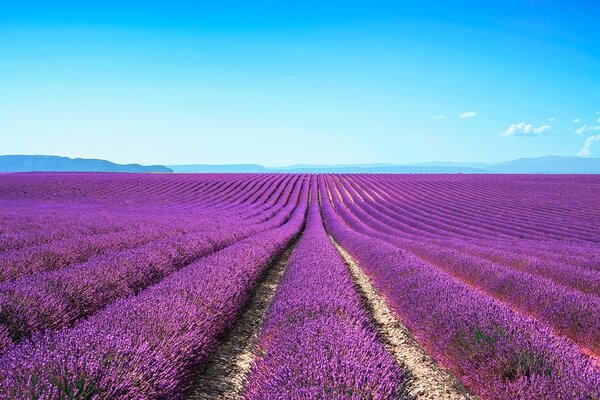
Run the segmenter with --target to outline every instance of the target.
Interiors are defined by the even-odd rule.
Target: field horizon
[[[273,167],[268,167],[258,164],[205,164],[163,165],[117,164],[106,160],[77,158],[42,155],[0,155],[0,172],[93,172],[168,173],[172,172],[179,173],[397,173],[434,173],[453,174],[457,173],[478,174],[600,174],[600,158],[588,158],[557,156],[548,156],[532,158],[525,158],[495,163],[434,161],[410,164],[394,164],[390,163],[329,165],[307,164]]]

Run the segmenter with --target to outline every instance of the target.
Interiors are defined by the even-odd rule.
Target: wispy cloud
[[[461,119],[467,119],[476,117],[476,112],[472,111],[468,111],[460,114],[459,117]]]
[[[555,120],[555,118],[554,117],[550,117],[548,120],[548,122],[554,122]]]
[[[576,118],[571,122],[576,123],[580,123],[581,121],[581,119],[580,118]]]
[[[437,120],[444,119],[447,117],[445,115],[433,115],[432,118],[435,119],[439,119]]]
[[[546,134],[553,128],[549,125],[542,125],[538,127],[533,125],[522,122],[520,123],[513,124],[504,132],[500,135],[511,137],[529,137],[540,136]]]
[[[592,146],[593,146],[595,142],[600,142],[600,134],[596,134],[598,135],[593,135],[588,137],[585,142],[583,148],[579,151],[577,155],[580,157],[590,157],[591,153]]]
[[[574,132],[578,135],[581,135],[589,133],[596,132],[600,131],[600,125],[593,126],[584,125],[584,126],[579,128]]]

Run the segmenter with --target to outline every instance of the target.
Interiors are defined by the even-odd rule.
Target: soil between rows
[[[287,268],[288,262],[298,242],[298,237],[270,268],[269,267],[255,287],[253,293],[244,310],[234,325],[222,339],[220,344],[209,360],[200,367],[193,379],[185,395],[185,399],[196,400],[209,400],[220,399],[224,400],[237,399],[241,397],[250,370],[255,358],[255,350],[261,330],[277,288]]]
[[[357,289],[363,298],[365,306],[377,328],[380,338],[407,375],[406,388],[409,394],[416,399],[425,399],[430,400],[441,399],[456,400],[461,399],[474,400],[478,397],[472,394],[448,371],[435,362],[425,351],[410,332],[400,321],[389,307],[383,297],[376,289],[367,275],[347,251],[330,237],[349,269]]]
[[[231,400],[241,398],[247,378],[255,358],[255,350],[265,320],[279,284],[285,273],[290,258],[298,242],[299,237],[265,273],[254,289],[253,293],[244,310],[234,325],[223,337],[219,346],[207,362],[199,367],[184,397],[191,400],[209,400],[216,399]],[[364,300],[364,304],[378,331],[379,337],[407,375],[406,388],[410,396],[420,399],[476,400],[476,396],[472,394],[449,372],[436,363],[423,349],[409,331],[397,318],[384,299],[374,287],[369,278],[348,252],[332,239],[334,244],[347,265],[356,288]]]

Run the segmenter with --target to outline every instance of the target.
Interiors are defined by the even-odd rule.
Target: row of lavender
[[[600,251],[596,245],[598,233],[597,226],[600,222],[596,208],[597,196],[593,177],[552,177],[553,186],[549,186],[545,181],[548,177],[534,177],[525,185],[520,183],[522,178],[489,176],[483,177],[462,177],[462,180],[474,180],[479,184],[470,191],[462,189],[461,182],[452,177],[436,177],[438,181],[454,180],[452,186],[438,185],[437,191],[427,191],[419,187],[407,192],[401,180],[395,184],[396,177],[387,179],[368,177],[343,178],[345,182],[352,183],[369,193],[368,201],[374,196],[378,201],[370,203],[379,210],[394,217],[407,237],[450,240],[456,243],[466,239],[470,245],[489,250],[509,250],[518,255],[560,260],[588,268],[597,269],[600,261]],[[496,198],[469,199],[491,184],[514,184],[513,193],[499,194]],[[504,203],[518,201],[522,198],[530,199],[531,192],[541,192],[545,195],[537,201],[537,210],[532,211],[529,206],[505,206]],[[562,195],[560,205],[555,204],[554,197],[563,192],[570,193],[568,197]],[[412,181],[431,180],[427,177],[417,177]],[[451,201],[452,197],[457,197],[456,204]],[[580,185],[567,185],[572,181]],[[559,223],[552,222],[559,217]]]
[[[460,211],[463,205],[450,202],[449,212],[426,210],[408,213],[404,210],[418,202],[428,203],[426,194],[418,190],[410,191],[406,186],[419,188],[419,183],[433,181],[431,177],[356,177],[330,176],[321,179],[321,189],[331,201],[324,203],[325,219],[329,230],[360,262],[400,317],[418,337],[423,345],[475,391],[487,398],[597,398],[600,393],[600,371],[594,357],[598,355],[600,335],[598,291],[577,276],[583,271],[594,277],[594,262],[570,264],[561,262],[580,258],[585,249],[592,249],[592,261],[597,253],[594,235],[586,236],[590,223],[577,227],[577,214],[564,226],[551,223],[564,205],[558,206],[550,193],[546,193],[547,202],[531,212],[526,208],[519,213],[503,206],[505,193],[499,190],[478,196],[477,179],[499,180],[505,185],[510,177],[470,177],[475,195],[469,194],[454,177],[435,177],[437,181],[457,184],[459,191],[487,204],[463,202],[472,207],[466,212]],[[513,239],[499,231],[496,242],[492,241],[494,215],[503,215],[504,224],[514,225]],[[517,259],[529,253],[524,241],[534,248],[529,263],[513,266],[499,260]],[[583,214],[597,224],[600,216],[590,206],[570,212]],[[456,190],[449,185],[435,196],[451,198]],[[544,252],[555,244],[562,252],[558,257]],[[396,181],[408,182],[400,191],[392,190]],[[587,198],[575,200],[593,202],[595,192],[587,191]],[[494,243],[504,243],[498,251],[487,254],[488,249],[494,250]],[[495,214],[484,211],[496,206],[500,209]],[[514,240],[515,235],[528,236],[528,240]],[[555,238],[564,235],[567,245]],[[514,191],[512,198],[524,195]]]
[[[299,233],[303,225],[308,201],[308,182],[300,177],[296,199],[291,206],[291,213],[280,226],[253,235],[197,261],[170,275],[161,282],[142,291],[139,295],[119,300],[71,329],[39,336],[8,351],[0,360],[0,398],[180,398],[195,365],[201,364],[218,344],[218,339],[233,323],[247,300],[253,287],[263,272],[289,245]]]
[[[256,354],[257,358],[252,368],[244,395],[247,400],[256,399],[399,399],[405,397],[403,372],[382,344],[357,292],[345,264],[324,230],[320,210],[317,182],[314,178],[311,201],[304,233],[289,261],[287,272],[278,288],[262,331]]]
[[[140,247],[131,241],[144,235],[145,230],[132,229],[126,240],[114,242],[125,248],[94,254],[85,262],[60,265],[54,262],[41,262],[38,271],[31,271],[29,260],[24,256],[21,270],[8,263],[3,264],[2,271],[20,271],[21,279],[0,284],[0,354],[12,345],[41,332],[70,326],[82,318],[93,314],[118,299],[137,293],[197,259],[252,235],[281,225],[289,216],[296,206],[301,185],[299,177],[281,176],[274,180],[272,176],[247,177],[227,185],[219,181],[216,190],[203,192],[204,197],[212,200],[195,213],[188,213],[187,218],[192,221],[175,228],[167,225],[165,230],[156,230],[156,240],[145,240]],[[40,247],[46,248],[65,249],[63,240],[58,240]],[[83,238],[82,242],[91,243],[96,239]],[[227,199],[225,207],[215,204]],[[71,253],[64,251],[60,255],[65,256]]]
[[[195,368],[204,362],[240,313],[259,277],[299,234],[308,208],[307,225],[267,317],[245,392],[246,398],[402,398],[406,376],[382,345],[345,267],[322,226],[319,202],[328,232],[357,259],[396,313],[431,354],[481,397],[499,399],[592,399],[600,397],[600,369],[591,356],[598,354],[598,231],[600,216],[592,205],[597,194],[585,185],[598,183],[591,177],[565,177],[564,185],[571,193],[551,193],[561,187],[560,178],[421,176],[334,176],[254,175],[144,177],[52,175],[13,181],[14,185],[0,184],[0,202],[11,211],[0,217],[5,246],[0,256],[15,261],[8,271],[17,271],[0,286],[0,369],[0,398],[180,398]],[[82,239],[60,227],[62,213],[78,217]],[[44,224],[29,209],[49,210],[47,220],[55,224],[57,233],[44,238]],[[46,249],[58,249],[51,262],[32,260]],[[86,212],[107,216],[107,225],[86,219]],[[61,254],[64,243],[78,243]],[[518,207],[504,205],[508,196]]]
[[[146,193],[146,177],[140,177],[137,185],[129,187],[129,198],[121,202],[102,202],[103,198],[110,195],[111,190],[118,182],[107,182],[103,179],[97,179],[94,192],[99,197],[90,199],[86,196],[82,199],[64,194],[58,198],[47,193],[41,200],[39,194],[32,199],[26,192],[18,202],[0,196],[4,212],[0,216],[0,253],[1,257],[16,256],[26,260],[27,254],[20,255],[15,250],[26,248],[27,251],[59,251],[51,247],[44,249],[43,244],[76,238],[80,240],[94,240],[94,236],[128,231],[133,232],[139,228],[186,229],[198,224],[197,220],[190,217],[189,213],[202,213],[211,203],[226,200],[235,205],[244,191],[248,192],[256,182],[248,177],[244,179],[237,178],[218,182],[208,182],[200,189],[186,189],[188,185],[182,182],[172,191],[173,201],[169,206],[145,205],[140,206],[136,198],[144,198],[147,203],[155,204],[160,196]],[[177,193],[188,192],[185,198],[204,201],[202,205],[189,210],[184,199],[177,200]],[[48,189],[45,175],[28,175],[21,179],[36,177],[40,192],[45,193]],[[5,195],[10,194],[15,190],[10,180],[6,182],[7,176],[3,176],[0,188]],[[77,175],[67,175],[62,178],[71,185],[76,187],[81,178]],[[219,211],[216,207],[211,207],[211,215]],[[97,193],[103,187],[108,194]],[[221,213],[217,216],[225,218],[227,214]],[[204,183],[204,176],[198,183]],[[176,190],[180,185],[183,189]]]
[[[120,205],[101,208],[88,204],[79,204],[77,208],[60,202],[52,210],[53,214],[49,217],[47,208],[42,208],[38,202],[30,204],[27,214],[20,208],[14,215],[4,214],[3,231],[24,231],[16,233],[3,233],[0,239],[5,245],[4,251],[0,251],[0,261],[4,267],[0,275],[0,281],[14,279],[20,276],[47,270],[51,270],[86,260],[94,256],[117,249],[131,247],[163,236],[211,229],[205,219],[231,221],[232,210],[226,213],[220,211],[224,207],[206,206],[189,211],[181,209],[179,204],[150,214],[147,207],[123,210]],[[229,208],[238,206],[240,199],[250,204],[242,196],[252,192],[258,205],[266,199],[256,198],[260,194],[280,195],[290,178],[276,182],[279,187],[275,194],[266,179],[262,183],[263,187],[260,192],[256,180],[246,178],[246,182],[242,184],[224,181],[226,190],[204,189],[198,196],[214,202],[226,201]],[[238,214],[233,222],[239,223]]]
[[[558,268],[543,268],[541,276],[495,263],[484,258],[450,248],[446,245],[416,240],[406,240],[401,229],[396,226],[397,220],[386,215],[368,204],[354,202],[349,198],[347,189],[340,192],[343,199],[358,220],[364,224],[363,231],[375,231],[373,235],[412,252],[471,285],[475,286],[512,305],[517,309],[547,323],[559,333],[569,337],[584,348],[596,354],[600,353],[600,318],[600,299],[597,293],[583,293],[578,290],[553,281],[544,275],[554,275],[562,282],[574,287],[582,283],[593,289],[594,280],[581,280],[582,276],[588,279],[594,273],[588,271],[587,276],[565,264],[561,275]],[[545,270],[551,273],[544,274]]]
[[[523,178],[516,176],[461,176],[432,176],[340,176],[345,182],[357,185],[402,216],[407,228],[411,227],[418,236],[435,234],[439,236],[458,235],[465,237],[500,239],[551,239],[597,243],[600,235],[597,230],[598,216],[594,206],[595,192],[594,177],[537,177]],[[497,187],[506,187],[508,191],[498,191]]]

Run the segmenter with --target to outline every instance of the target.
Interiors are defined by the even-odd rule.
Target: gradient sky
[[[557,155],[600,156],[600,4],[587,1],[456,1],[452,2],[308,1],[205,1],[0,1],[0,154],[47,154],[108,159],[112,161],[169,164],[196,163],[259,163],[270,166],[304,163],[396,163],[440,160],[493,162],[528,156]]]

